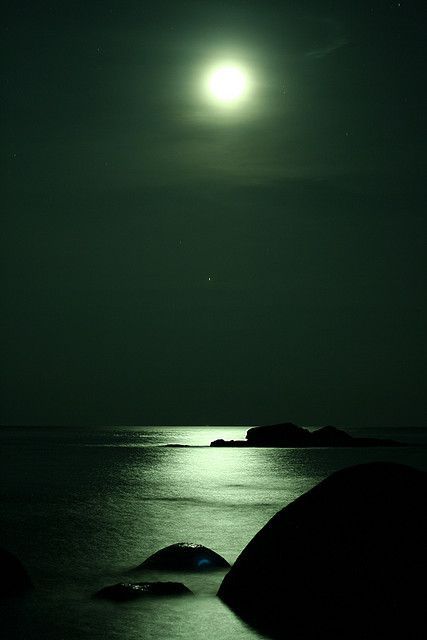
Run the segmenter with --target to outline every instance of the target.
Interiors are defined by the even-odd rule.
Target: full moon
[[[240,100],[246,92],[248,83],[246,74],[243,70],[237,66],[231,65],[225,65],[213,70],[208,81],[208,85],[210,93],[218,102],[226,104],[231,104]]]

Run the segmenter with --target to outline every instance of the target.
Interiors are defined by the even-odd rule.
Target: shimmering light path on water
[[[201,445],[217,437],[242,438],[247,428],[136,428],[80,430],[28,429],[3,430],[0,434],[0,462],[3,478],[1,485],[0,545],[17,553],[28,567],[38,588],[27,600],[1,606],[1,618],[9,639],[78,640],[82,638],[117,640],[205,640],[214,636],[226,640],[243,640],[260,637],[240,621],[214,596],[224,573],[188,574],[145,572],[131,572],[146,557],[163,546],[181,541],[197,542],[212,548],[232,562],[250,539],[276,511],[335,470],[355,463],[379,459],[400,461],[427,469],[426,448],[421,446],[393,449],[253,449],[167,448],[160,445],[170,442]],[[103,586],[123,580],[132,581],[146,579],[180,580],[195,592],[196,598],[153,600],[120,605],[92,600],[92,593]],[[425,433],[413,432],[413,442],[423,440]]]

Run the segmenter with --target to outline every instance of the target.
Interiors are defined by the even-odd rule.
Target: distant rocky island
[[[230,440],[218,439],[211,442],[210,447],[281,447],[285,448],[304,447],[371,447],[406,446],[406,444],[394,440],[365,437],[354,437],[343,430],[332,426],[327,426],[311,431],[307,428],[301,427],[290,422],[271,425],[253,427],[247,431],[245,440]]]

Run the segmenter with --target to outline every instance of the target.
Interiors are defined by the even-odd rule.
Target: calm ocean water
[[[382,436],[414,442],[414,446],[394,449],[254,449],[166,448],[158,445],[174,442],[204,446],[217,437],[242,438],[248,427],[109,427],[92,429],[38,428],[1,428],[0,433],[1,502],[0,525],[0,545],[16,553],[28,568],[37,588],[29,597],[0,603],[1,637],[5,639],[70,640],[86,639],[127,640],[205,640],[209,639],[242,640],[262,637],[243,623],[214,596],[224,572],[198,575],[131,571],[149,555],[165,545],[181,541],[192,541],[211,547],[232,562],[246,544],[274,513],[335,470],[352,464],[376,460],[393,460],[427,470],[427,431],[413,429],[381,431]],[[155,599],[117,605],[92,599],[93,591],[121,580],[134,581],[145,579],[179,580],[195,591],[196,597]],[[365,430],[363,434],[379,435]]]

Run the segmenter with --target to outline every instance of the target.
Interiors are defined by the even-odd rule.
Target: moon
[[[241,67],[231,64],[226,64],[213,69],[210,74],[208,80],[208,87],[210,95],[219,103],[226,105],[231,105],[240,101],[246,94],[248,87],[248,80],[247,75]]]

